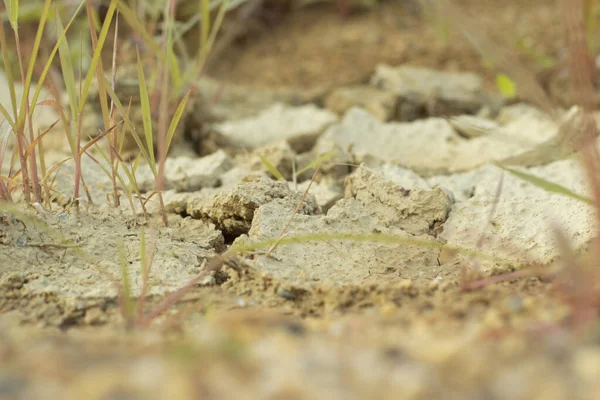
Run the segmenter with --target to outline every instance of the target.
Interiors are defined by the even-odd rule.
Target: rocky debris
[[[438,175],[430,177],[425,180],[430,187],[439,186],[451,191],[457,202],[465,201],[469,199],[473,196],[476,186],[481,182],[486,181],[499,183],[501,178],[501,171],[494,165],[489,164],[473,170],[461,173],[457,173],[449,175]]]
[[[296,287],[306,288],[316,283],[331,285],[355,284],[369,282],[394,282],[404,279],[429,280],[445,274],[437,265],[438,252],[432,231],[444,221],[451,204],[450,200],[441,189],[427,190],[406,190],[362,169],[348,180],[347,197],[335,203],[325,216],[295,215],[286,237],[315,235],[314,240],[282,244],[274,250],[271,257],[258,257],[251,262],[258,268]],[[289,219],[289,208],[280,201],[273,201],[258,208],[247,238],[242,236],[239,241],[258,241],[276,239]],[[349,236],[326,240],[327,235],[345,235]],[[377,241],[378,234],[386,235],[387,241]]]
[[[319,182],[312,182],[308,180],[294,186],[293,182],[290,182],[290,187],[295,190],[304,193],[310,184],[310,188],[308,193],[314,196],[320,208],[325,212],[326,212],[339,200],[344,197],[343,188],[334,182],[327,182],[323,181]]]
[[[470,114],[477,112],[482,106],[486,104],[482,78],[477,75],[470,73],[443,72],[421,67],[407,66],[393,67],[386,65],[379,65],[371,80],[371,84],[380,89],[394,93],[398,98],[398,119],[402,121],[411,121],[426,116],[433,116],[465,113]]]
[[[225,250],[224,238],[220,231],[217,230],[214,224],[197,220],[190,217],[180,219],[176,219],[177,223],[176,228],[171,231],[171,240],[176,241],[195,244],[200,248],[221,252]]]
[[[320,93],[312,93],[295,89],[270,90],[237,85],[230,82],[226,83],[209,77],[201,77],[198,83],[200,89],[195,93],[196,98],[193,107],[193,111],[188,114],[185,122],[186,138],[192,142],[197,153],[201,155],[208,155],[220,149],[233,148],[239,145],[236,140],[232,141],[211,127],[212,125],[229,121],[235,121],[252,118],[275,104],[280,103],[292,105],[300,105],[305,104],[320,96]]]
[[[211,187],[207,186],[193,192],[180,192],[173,190],[167,190],[163,192],[163,199],[165,211],[169,213],[184,214],[188,214],[188,209],[191,210],[197,209],[202,204],[208,204],[215,195],[225,190],[231,189],[241,182],[245,182],[262,178],[267,179],[267,175],[259,171],[251,171],[242,167],[235,167],[219,176],[219,187]],[[151,214],[156,214],[161,212],[158,196],[154,196],[146,202],[146,211]],[[138,206],[138,202],[134,203],[138,214],[142,214],[142,209]]]
[[[346,179],[346,185],[345,198],[354,198],[364,205],[372,213],[373,217],[377,216],[386,226],[396,226],[413,235],[433,234],[433,228],[446,220],[451,207],[451,202],[448,196],[441,188],[425,189],[407,189],[370,172],[363,168],[360,168]]]
[[[277,200],[281,204],[289,208],[285,213],[288,217],[300,202],[302,193],[292,191],[289,187],[287,182],[273,180],[266,178],[259,178],[240,183],[230,190],[223,190],[210,198],[191,199],[188,204],[187,213],[195,218],[211,220],[225,235],[236,237],[247,232],[250,228],[256,211],[260,206],[265,205]],[[313,196],[309,194],[304,200],[299,210],[300,214],[312,215],[321,212]]]
[[[499,168],[490,166],[477,172],[465,174],[462,182],[454,176],[455,184],[464,187],[466,178],[472,179],[471,183],[475,188],[471,197],[455,204],[440,237],[450,244],[461,248],[476,249],[483,235],[484,240],[480,244],[481,251],[494,257],[520,263],[536,262],[547,264],[556,259],[559,255],[553,231],[553,227],[559,227],[576,252],[586,248],[596,232],[592,207],[586,203],[564,196],[549,193],[507,173],[503,177],[501,197],[497,201],[496,194],[502,172]],[[576,192],[584,195],[588,192],[585,175],[576,160],[563,160],[542,167],[530,168],[526,172],[567,187]],[[490,213],[494,206],[496,208],[490,221]],[[453,187],[449,181],[444,184]]]
[[[330,127],[318,140],[312,153],[321,154],[336,150],[336,162],[343,163],[354,163],[372,160],[377,160],[381,163],[387,162],[409,169],[422,176],[428,176],[468,171],[489,163],[527,152],[557,133],[559,127],[548,118],[532,112],[514,112],[515,117],[504,122],[501,132],[468,139],[456,133],[447,119],[433,118],[405,123],[382,123],[363,110],[354,107],[345,116],[342,121]],[[525,138],[523,132],[532,132]]]
[[[255,148],[280,141],[287,140],[296,152],[303,152],[308,150],[312,147],[317,136],[323,132],[328,126],[337,121],[337,116],[329,111],[321,109],[313,105],[297,106],[289,106],[278,102],[255,117],[214,124],[213,129],[225,137],[234,144],[241,147]]]
[[[494,121],[484,118],[468,115],[458,115],[449,118],[448,121],[458,134],[466,138],[473,138],[492,134],[500,129],[499,125]]]
[[[171,158],[167,158],[165,162],[165,183],[166,189],[172,189],[181,192],[191,192],[199,190],[205,187],[210,187],[221,186],[220,176],[235,166],[232,160],[224,151],[218,151],[206,157],[198,158],[179,157]],[[146,192],[154,190],[155,184],[155,178],[149,165],[144,164],[139,167],[137,171],[136,178],[139,187],[142,192]]]
[[[145,235],[147,255],[152,254],[151,278],[149,294],[163,294],[183,285],[198,272],[203,261],[224,248],[224,237],[211,223],[169,214],[169,227],[165,228],[157,217],[143,224],[130,216],[127,209],[117,210],[105,205],[82,210],[78,214],[62,212],[47,222],[37,217],[21,218],[15,222],[15,227],[20,227],[22,233],[12,242],[0,247],[0,257],[4,260],[12,260],[16,253],[22,261],[0,263],[0,276],[6,276],[16,272],[26,277],[22,287],[28,296],[54,296],[74,302],[98,299],[115,299],[122,274],[123,261],[126,261],[131,280],[132,293],[137,294],[142,287],[141,236]],[[39,265],[44,265],[44,272],[40,273]],[[19,248],[18,254],[14,251],[15,246]]]
[[[199,99],[194,103],[195,107],[194,113],[190,113],[187,123],[193,126],[198,124],[220,122],[250,118],[277,103],[283,103],[291,105],[301,105],[312,101],[323,94],[319,92],[304,91],[292,88],[268,89],[238,85],[231,82],[224,82],[203,75],[198,82],[199,90],[197,95]]]
[[[548,164],[554,161],[562,160],[574,154],[584,141],[586,139],[584,135],[588,135],[588,130],[581,128],[584,121],[585,114],[581,108],[574,106],[558,122],[558,126],[554,135],[545,141],[522,153],[499,160],[502,165],[518,165],[531,167]],[[595,129],[593,139],[596,139],[598,133]]]
[[[389,121],[395,117],[397,101],[396,95],[391,92],[378,89],[368,85],[355,85],[336,89],[328,95],[325,101],[325,107],[331,111],[341,116],[353,107],[362,107],[380,121]]]
[[[390,181],[404,188],[409,189],[417,188],[424,189],[429,189],[436,185],[431,185],[419,175],[409,169],[403,168],[393,164],[387,163],[377,167],[374,171],[382,176],[385,180]]]
[[[280,141],[282,142],[267,145],[256,149],[250,153],[238,155],[235,159],[237,165],[247,168],[254,171],[262,171],[270,175],[272,178],[277,179],[276,177],[271,175],[268,168],[265,164],[261,157],[267,162],[271,164],[286,180],[293,180],[294,164],[296,162],[296,154],[287,141]]]

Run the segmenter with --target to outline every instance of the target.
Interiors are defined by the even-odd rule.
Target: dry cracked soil
[[[388,1],[347,15],[333,4],[311,4],[284,13],[271,9],[221,51],[200,84],[202,96],[186,117],[178,143],[166,163],[164,200],[169,225],[164,227],[156,195],[145,203],[149,218],[143,218],[140,204],[123,197],[117,210],[108,203],[113,185],[97,162],[83,158],[86,192],[77,209],[72,200],[73,165],[64,163],[52,181],[57,194],[50,209],[14,203],[0,212],[0,399],[524,399],[600,399],[600,333],[596,322],[577,335],[568,325],[579,315],[552,280],[532,275],[465,291],[467,282],[541,265],[549,269],[562,264],[551,227],[559,226],[576,253],[585,253],[596,233],[593,209],[584,202],[541,190],[495,166],[499,161],[560,184],[582,195],[590,192],[578,158],[559,151],[530,156],[561,133],[561,123],[578,117],[565,88],[560,18],[554,0],[515,1],[464,1],[480,23],[502,33],[511,45],[527,47],[523,61],[530,64],[554,102],[564,107],[558,122],[521,98],[505,102],[496,90],[494,73],[460,34],[424,17],[416,1]],[[61,161],[69,153],[60,133],[48,140],[47,164]],[[143,165],[135,172],[139,188],[146,193],[153,191],[153,173]],[[557,67],[541,71],[530,55],[540,53],[556,61]],[[40,127],[55,121],[55,114],[37,115]],[[275,166],[284,179],[275,179],[264,160]],[[92,106],[88,110],[92,125],[101,110]],[[187,285],[187,291],[168,304],[169,296]]]

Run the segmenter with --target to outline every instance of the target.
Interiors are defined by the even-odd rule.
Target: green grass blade
[[[220,6],[208,39],[206,43],[202,45],[202,50],[196,60],[194,67],[188,69],[184,77],[184,82],[189,82],[194,77],[200,76],[217,36],[217,34],[223,21],[228,8],[229,0],[223,0]]]
[[[201,18],[200,41],[200,45],[201,47],[200,52],[200,56],[203,60],[207,57],[206,48],[210,31],[210,7],[209,0],[200,0],[199,3]]]
[[[136,15],[134,11],[122,0],[118,1],[118,9],[120,14],[125,20],[133,29],[136,33],[140,35],[145,46],[154,52],[154,55],[158,57],[160,60],[164,61],[165,57],[164,54],[162,54],[160,46],[153,36],[146,30],[146,28]]]
[[[123,179],[119,177],[122,187],[128,192],[128,196],[132,196],[133,192],[135,192],[138,198],[141,199],[142,195],[136,180],[135,179],[135,170],[133,166],[131,171],[127,168],[125,164],[123,164],[122,169],[129,181],[129,185],[126,185]]]
[[[106,85],[106,89],[107,93],[110,97],[116,107],[118,111],[124,118],[124,122],[123,135],[127,134],[128,129],[129,130],[141,153],[152,168],[153,166],[148,150],[142,141],[139,135],[135,129],[131,124],[129,120],[129,112],[123,106],[118,97],[110,85]],[[154,174],[156,177],[156,169],[151,169]]]
[[[59,56],[63,79],[69,99],[69,103],[71,114],[71,118],[77,118],[78,100],[79,102],[76,86],[75,74],[73,68],[71,51],[67,40],[62,40],[59,44]],[[55,14],[57,34],[59,35],[65,31],[58,11],[55,6]],[[76,133],[73,129],[68,136],[72,149],[75,149],[75,137]]]
[[[593,204],[593,200],[587,197],[574,192],[567,188],[559,184],[552,182],[540,177],[511,168],[499,165],[496,166],[503,169],[512,174],[518,178],[546,191],[546,192],[558,194],[572,198],[579,201],[585,202],[589,204]]]
[[[167,153],[171,144],[177,127],[184,112],[189,98],[190,92],[188,91],[178,106],[171,120],[169,128],[167,134],[166,147]]]
[[[8,18],[11,26],[14,31],[16,32],[18,31],[19,1],[17,0],[6,0],[4,1],[7,12]]]
[[[478,250],[451,246],[432,239],[423,239],[410,236],[405,236],[382,234],[369,234],[335,233],[330,234],[322,233],[316,233],[314,234],[294,235],[276,239],[272,239],[251,243],[241,241],[231,246],[229,252],[236,254],[243,254],[269,248],[277,242],[279,245],[303,243],[314,242],[322,242],[338,240],[357,242],[365,242],[414,245],[425,248],[438,249],[442,248],[466,255],[477,257],[483,260],[489,260],[501,263],[510,264],[514,264],[513,261],[503,259],[496,255],[488,254]]]
[[[131,204],[131,197],[134,190],[139,198],[141,197],[141,193],[133,175],[126,166],[124,162],[117,160],[117,166],[115,169],[115,175],[121,186],[120,187],[126,191]],[[96,148],[108,166],[111,163],[110,159],[108,155],[102,146],[98,146],[95,142]],[[112,178],[112,173],[101,164],[98,164],[99,166],[110,179]],[[126,183],[124,178],[119,172],[119,167],[122,167],[123,171],[128,178],[129,184]],[[135,208],[132,207],[132,211],[135,215]]]
[[[149,259],[147,251],[146,239],[145,230],[143,226],[140,229],[140,256],[142,271],[142,292],[140,296],[140,305],[144,300],[146,293],[147,288],[148,290],[148,280],[150,272],[150,268]],[[137,310],[141,313],[142,309]]]
[[[121,287],[120,292],[122,312],[123,317],[127,323],[132,323],[135,317],[134,312],[135,308],[133,303],[131,286],[131,282],[129,274],[128,262],[126,257],[124,245],[121,243],[118,248],[118,252],[120,261],[121,279]]]
[[[297,176],[307,171],[317,167],[319,165],[331,158],[337,152],[334,150],[320,156],[308,165],[297,172]]]
[[[174,95],[178,95],[183,85],[183,78],[179,61],[173,50],[172,46],[170,46],[169,51],[169,60],[171,68],[170,67],[171,76],[173,87],[173,91],[172,91]]]
[[[13,117],[15,121],[18,119],[17,103],[16,94],[14,83],[15,82],[10,59],[8,44],[6,41],[6,36],[3,24],[0,24],[0,45],[2,53],[3,58],[4,70],[5,74],[8,84],[11,103],[13,110]]]
[[[35,66],[39,49],[44,32],[46,22],[50,13],[50,7],[52,0],[46,0],[42,9],[41,17],[38,23],[38,28],[32,51],[31,50],[30,60],[24,84],[24,93],[29,94]],[[21,121],[24,121],[25,117],[26,102],[30,100],[24,95],[21,102],[21,114],[19,117],[19,126],[21,126]],[[31,115],[33,115],[33,109],[30,108]],[[34,102],[38,100],[35,98]],[[41,83],[37,84],[41,86]]]
[[[259,159],[260,157],[261,162],[273,176],[279,180],[285,180],[285,179],[279,170],[267,159],[263,155],[259,154]]]
[[[89,91],[89,90],[99,62],[104,44],[108,34],[112,19],[115,13],[118,0],[111,0],[98,40],[96,48],[94,51],[91,64],[87,73],[86,78],[82,92],[78,112],[82,113]]]
[[[151,167],[156,171],[156,162],[154,154],[153,136],[152,127],[152,121],[150,105],[150,99],[142,64],[138,50],[137,57],[137,65],[140,94],[140,100],[142,111],[142,117],[147,149],[149,154]]]
[[[98,86],[98,97],[100,102],[101,112],[103,118],[104,128],[105,130],[109,129],[110,123],[109,109],[107,99],[104,70],[102,59],[100,58],[96,67],[96,78]],[[86,7],[88,21],[88,25],[92,27],[100,26],[95,22],[94,15],[96,14],[92,7],[91,3],[87,2]],[[99,44],[96,29],[90,29],[91,42],[95,54]]]
[[[43,87],[43,83],[52,65],[55,56],[58,51],[60,45],[65,38],[67,32],[76,19],[81,9],[85,3],[85,0],[82,0],[63,32],[58,39],[40,75],[36,89],[32,100],[30,112],[33,114],[36,106],[37,106],[39,96]]]
[[[207,48],[205,55],[208,57],[216,39],[219,30],[223,21],[228,10],[229,0],[222,0],[222,2],[214,22],[211,28],[210,36],[209,36],[206,48]]]
[[[0,112],[9,123],[10,124],[13,131],[16,132],[17,132],[17,127],[15,123],[12,119],[10,115],[6,109],[1,103],[0,106]]]

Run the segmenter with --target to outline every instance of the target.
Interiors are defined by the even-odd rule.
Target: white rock
[[[315,154],[323,154],[336,149],[340,155],[349,150],[359,162],[370,159],[376,159],[398,165],[410,169],[423,176],[428,176],[468,171],[492,162],[502,160],[529,150],[542,141],[556,134],[557,128],[546,120],[537,122],[526,119],[527,125],[518,121],[504,127],[502,135],[492,135],[468,139],[458,135],[445,119],[433,118],[407,123],[382,123],[363,110],[354,107],[345,116],[340,123],[333,125],[320,137],[314,150]],[[531,135],[524,138],[524,132],[535,132]],[[351,156],[346,156],[349,161]]]
[[[379,65],[371,80],[371,84],[381,89],[395,93],[400,99],[401,104],[410,104],[415,107],[425,107],[429,104],[436,103],[455,112],[464,112],[471,113],[477,111],[482,105],[483,98],[482,78],[477,75],[470,73],[443,72],[421,67],[407,66],[393,67],[386,65]]]
[[[309,194],[312,194],[323,211],[326,211],[333,206],[335,202],[343,198],[343,190],[337,185],[320,182],[313,182],[311,185],[310,181],[306,181],[299,183],[295,188],[292,182],[289,183],[291,189],[295,190],[301,193],[304,193],[310,184]]]
[[[425,189],[429,189],[436,185],[430,185],[420,176],[411,170],[387,163],[376,169],[377,172],[381,173],[383,178],[407,189],[418,188]]]
[[[250,118],[216,124],[213,128],[234,143],[243,146],[254,148],[284,140],[288,140],[292,146],[297,150],[296,146],[307,147],[306,142],[314,143],[315,138],[320,134],[331,124],[337,120],[337,116],[329,111],[321,109],[313,105],[300,106],[296,107],[277,103],[264,111],[254,118]]]
[[[486,171],[481,171],[481,181],[475,185],[473,196],[467,200],[455,204],[445,224],[441,238],[448,241],[450,245],[474,250],[484,234],[481,251],[499,258],[524,263],[534,261],[544,263],[552,262],[560,255],[553,232],[554,227],[560,228],[570,243],[576,251],[584,249],[596,233],[593,210],[588,204],[568,197],[549,193],[517,178],[508,173],[504,174],[501,196],[490,224],[488,224],[490,212],[496,201],[496,194],[500,173],[499,168],[491,167]],[[578,162],[574,160],[562,160],[543,167],[530,168],[527,172],[567,187],[580,194],[586,194],[585,177]],[[496,173],[492,173],[491,169],[496,169]]]
[[[382,234],[396,237],[393,241],[361,240],[350,237],[326,241],[317,237],[313,240],[282,244],[274,250],[271,257],[258,256],[253,262],[256,267],[294,286],[307,287],[314,283],[323,283],[329,285],[355,284],[369,282],[398,282],[404,279],[432,279],[443,273],[437,266],[438,251],[435,247],[435,239],[429,233],[431,227],[445,218],[450,201],[440,189],[428,190],[415,189],[408,191],[362,169],[350,180],[347,194],[353,197],[338,201],[325,216],[295,215],[286,236],[292,239],[296,236],[349,234],[366,237]],[[262,206],[256,211],[247,240],[256,241],[276,239],[289,219],[289,207],[279,201],[273,201]],[[424,242],[433,246],[423,246]]]
[[[184,157],[168,158],[165,162],[165,174],[166,188],[171,189],[190,192],[198,190],[204,187],[212,187],[220,184],[221,175],[233,168],[233,162],[225,152],[220,150],[210,155],[200,158],[192,158]],[[155,179],[148,165],[143,165],[138,168],[136,178],[141,191],[150,191],[154,189],[155,185]]]
[[[301,194],[290,190],[287,182],[277,181],[267,178],[263,178],[240,183],[230,190],[222,190],[211,197],[200,197],[189,201],[187,210],[188,214],[195,218],[209,220],[226,234],[236,236],[246,233],[250,228],[256,211],[260,206],[275,201],[283,202],[290,210],[285,216],[289,217],[301,200]],[[313,196],[308,194],[304,199],[299,210],[300,213],[313,214],[320,211]]]
[[[342,115],[353,107],[361,107],[383,122],[393,119],[396,109],[397,98],[395,94],[391,92],[382,90],[366,85],[358,85],[354,86],[344,87],[335,90],[326,98],[325,105],[328,109],[337,114]]]

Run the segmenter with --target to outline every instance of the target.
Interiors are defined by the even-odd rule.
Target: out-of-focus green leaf
[[[260,157],[261,162],[273,176],[279,180],[285,180],[285,179],[279,170],[267,159],[262,155],[259,154],[259,159]]]
[[[506,98],[509,99],[516,97],[517,93],[516,85],[514,81],[510,77],[502,73],[496,74],[496,85],[501,94]]]

